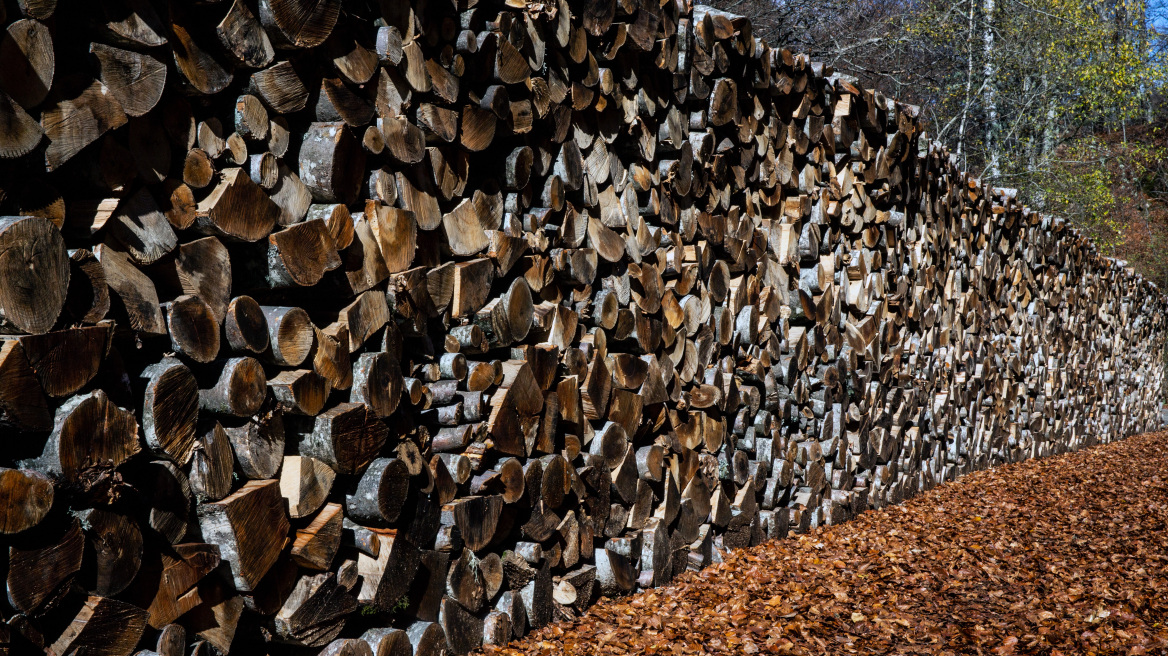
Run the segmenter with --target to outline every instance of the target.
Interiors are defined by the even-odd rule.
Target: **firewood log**
[[[256,413],[266,397],[266,378],[259,362],[249,357],[237,357],[224,360],[220,369],[221,373],[212,387],[201,389],[199,395],[200,409],[211,412],[245,417]]]
[[[60,586],[68,584],[81,567],[84,548],[84,538],[78,521],[74,518],[61,530],[55,530],[33,544],[10,547],[8,556],[10,566],[7,577],[9,603],[20,612],[32,612],[61,594]]]
[[[261,0],[259,7],[259,15],[266,31],[277,47],[310,48],[322,44],[331,33],[340,13],[341,2],[334,0],[318,3],[301,0]]]
[[[360,521],[378,523],[396,521],[405,503],[410,484],[408,472],[402,461],[394,458],[378,458],[370,463],[358,483],[354,493],[346,497],[347,515]]]
[[[7,254],[0,263],[3,281],[0,285],[0,328],[30,333],[43,333],[51,328],[63,306],[70,276],[68,255],[63,240],[55,225],[45,219],[36,217],[0,217],[0,252]],[[35,269],[28,264],[32,262],[38,263]]]
[[[323,571],[328,570],[341,545],[343,510],[340,504],[331,503],[325,505],[308,526],[297,531],[291,553],[292,559],[303,568]]]
[[[186,366],[174,359],[165,359],[144,369],[142,376],[148,380],[142,413],[143,435],[147,444],[155,453],[172,459],[179,464],[187,464],[196,445],[196,427],[199,405],[199,391],[195,377]]]
[[[94,467],[115,467],[141,450],[137,441],[138,426],[132,414],[115,406],[103,391],[96,390],[87,394],[74,396],[57,408],[52,430],[42,455],[36,462],[37,469],[65,480],[74,480],[85,471]]]
[[[174,263],[175,274],[183,293],[198,297],[209,307],[217,324],[226,325],[229,304],[231,300],[231,290],[232,270],[229,252],[216,237],[206,237],[182,244],[178,247]]]
[[[91,595],[55,642],[48,646],[46,650],[55,654],[76,653],[100,650],[105,653],[116,654],[130,654],[145,631],[147,615],[145,610],[128,603],[96,595]]]
[[[312,193],[313,198],[321,202],[339,202],[350,204],[355,201],[363,175],[365,157],[359,141],[345,123],[318,122],[312,124],[305,136],[299,157],[299,175]]]
[[[273,398],[285,412],[310,416],[318,415],[325,407],[331,388],[330,380],[311,370],[284,370],[268,381],[268,386],[271,390]]]
[[[296,584],[272,620],[274,632],[279,641],[303,647],[321,647],[327,645],[343,630],[347,615],[356,609],[357,604],[347,589],[338,584],[336,575],[331,572],[300,576]],[[339,641],[339,643],[356,643],[364,648],[364,653],[368,653],[368,646],[360,640]],[[322,653],[345,654],[346,650],[326,649]]]
[[[220,182],[197,206],[195,228],[206,234],[244,241],[256,241],[268,236],[277,220],[280,209],[248,175],[243,169],[232,167],[219,172]]]
[[[413,649],[406,631],[397,628],[387,627],[377,627],[366,630],[360,638],[368,644],[374,656],[412,656]]]
[[[0,515],[0,533],[7,534],[19,533],[38,525],[51,508],[54,497],[54,491],[51,480],[47,476],[32,470],[0,468],[0,497],[4,500],[3,511]]]
[[[289,367],[296,367],[303,363],[312,350],[315,338],[315,328],[308,315],[303,309],[296,307],[270,306],[260,306],[265,317],[269,335],[269,349],[265,356],[278,365]]]
[[[445,652],[447,648],[447,644],[443,628],[437,622],[419,621],[409,626],[407,632],[413,651],[414,656],[437,656]]]
[[[388,610],[398,603],[402,596],[408,591],[418,569],[421,554],[405,535],[400,535],[392,529],[376,533],[380,545],[377,558],[371,557],[363,553],[358,556],[358,566],[363,578],[362,587],[358,595],[358,600],[382,610]]]
[[[100,77],[102,82],[114,96],[128,115],[134,117],[143,116],[156,106],[163,93],[167,79],[167,70],[164,62],[159,61],[148,54],[126,50],[98,43],[91,43],[88,50],[97,57],[101,70]]]
[[[221,425],[217,422],[197,438],[192,450],[191,467],[189,481],[192,491],[211,500],[220,500],[230,492],[232,482],[232,471],[234,456],[229,438]]]
[[[101,508],[83,510],[79,517],[84,525],[88,544],[94,555],[93,567],[85,573],[85,587],[96,595],[116,595],[128,587],[140,569],[143,555],[143,538],[136,522],[125,515]]]
[[[241,0],[234,0],[231,7],[216,28],[216,32],[222,45],[232,53],[239,63],[251,68],[262,68],[271,63],[275,53],[270,41],[259,22],[246,3]]]
[[[274,563],[283,547],[289,528],[277,480],[250,481],[236,492],[222,500],[201,505],[198,510],[200,525],[205,537],[220,546],[222,559],[229,564],[236,589],[243,591],[253,590],[263,576]]]
[[[288,504],[288,514],[291,519],[298,519],[314,513],[324,502],[332,486],[336,473],[326,464],[313,458],[297,456],[285,456],[280,471],[280,492]]]

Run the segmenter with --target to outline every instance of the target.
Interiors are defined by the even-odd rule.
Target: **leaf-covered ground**
[[[903,505],[866,513],[852,521],[734,553],[724,564],[679,577],[672,586],[624,598],[603,600],[575,622],[549,626],[492,654],[753,654],[758,653],[839,654],[1168,654],[1168,433],[1145,435],[1067,455],[974,473],[919,496]]]

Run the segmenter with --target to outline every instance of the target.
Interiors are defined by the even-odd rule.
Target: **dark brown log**
[[[261,68],[270,64],[276,54],[265,31],[244,0],[234,0],[231,7],[216,28],[217,34],[223,46],[231,52],[240,64],[252,68]]]
[[[162,539],[170,543],[178,543],[187,532],[189,524],[189,511],[191,500],[191,492],[188,479],[184,472],[169,461],[159,461],[145,463],[132,472],[135,482],[150,493],[146,499],[149,510],[145,524],[159,534]]]
[[[459,530],[467,547],[473,551],[483,549],[494,539],[503,505],[503,497],[495,495],[483,497],[470,496],[457,499],[454,503],[452,508],[455,524]]]
[[[466,654],[479,648],[482,644],[483,630],[483,621],[469,612],[453,599],[448,597],[442,599],[439,619],[439,623],[446,637],[446,644],[453,654]]]
[[[24,156],[33,150],[40,143],[45,132],[41,125],[35,120],[6,93],[0,90],[0,140],[0,158],[13,159]]]
[[[52,481],[45,475],[33,470],[0,468],[0,533],[7,534],[19,533],[38,525],[52,507],[54,496]]]
[[[391,354],[383,352],[362,354],[353,365],[353,384],[350,399],[352,403],[363,403],[379,417],[388,417],[396,410],[402,394],[403,382],[400,365]]]
[[[7,576],[8,599],[13,608],[24,613],[32,612],[61,593],[61,587],[68,584],[81,567],[84,548],[84,539],[78,521],[72,520],[64,531],[55,531],[34,545],[9,547],[9,570]]]
[[[63,239],[55,226],[45,219],[37,217],[0,217],[0,327],[27,333],[43,333],[50,329],[57,318],[64,304],[70,276],[68,256]]]
[[[202,504],[198,509],[199,520],[204,537],[211,543],[219,545],[222,560],[229,564],[236,588],[242,591],[251,591],[275,562],[283,546],[289,527],[277,480],[250,481],[239,490],[221,501]]]
[[[158,638],[155,644],[155,653],[159,656],[184,656],[186,645],[186,629],[181,625],[172,623],[164,626],[159,632]]]
[[[284,456],[280,474],[280,492],[287,502],[290,519],[298,519],[316,512],[324,502],[330,491],[336,474],[327,464],[314,458],[298,456]],[[336,528],[338,541],[340,533],[339,517]]]
[[[313,370],[284,370],[267,382],[273,397],[285,412],[310,416],[318,415],[324,408],[332,388],[329,380]]]
[[[168,304],[167,321],[172,349],[178,354],[198,363],[210,363],[218,356],[220,344],[220,329],[213,312],[208,304],[199,297],[191,295],[183,295]]]
[[[167,73],[166,64],[147,54],[113,47],[98,43],[90,43],[90,51],[98,60],[100,67],[100,79],[115,97],[127,115],[134,117],[143,116],[156,106],[165,88]]]
[[[381,258],[390,274],[399,273],[409,269],[415,258],[417,239],[417,225],[415,213],[409,211],[388,207],[370,200],[366,205],[365,216],[376,239]]]
[[[296,367],[303,363],[311,352],[315,338],[315,329],[306,311],[297,307],[261,306],[269,333],[269,350],[266,357],[277,364],[288,367]]]
[[[326,78],[322,80],[314,105],[315,117],[320,122],[343,122],[353,128],[361,128],[369,124],[374,117],[375,108],[373,103],[349,87],[339,78]]]
[[[317,515],[307,527],[296,531],[296,536],[291,552],[292,559],[300,566],[309,569],[323,571],[328,570],[341,545],[343,510],[340,504],[328,503]]]
[[[221,373],[212,388],[200,390],[200,408],[209,412],[234,415],[244,417],[258,412],[266,396],[266,377],[260,363],[251,357],[236,357],[224,361],[220,369]]]
[[[316,348],[313,357],[313,366],[316,373],[325,379],[331,388],[343,390],[350,388],[352,383],[352,374],[350,354],[347,334],[342,334],[335,337],[316,328]],[[339,332],[347,333],[347,328],[341,327]]]
[[[184,161],[183,170],[183,182],[195,189],[202,189],[213,182],[216,169],[211,157],[202,148],[193,148],[188,151]]]
[[[36,431],[48,430],[53,426],[47,399],[19,341],[12,340],[0,343],[0,425],[17,430]]]
[[[346,403],[333,407],[317,416],[311,431],[301,436],[300,454],[320,459],[341,474],[351,475],[362,473],[384,445],[388,434],[387,426],[378,419],[376,415],[363,404]]]
[[[366,630],[361,639],[367,643],[371,649],[373,656],[413,656],[414,651],[407,634],[404,630],[386,627],[377,627]]]
[[[272,110],[280,114],[288,114],[297,112],[306,107],[310,93],[289,60],[280,61],[268,68],[253,74],[250,79],[250,86]]]
[[[196,445],[196,426],[199,404],[199,391],[194,375],[182,364],[176,360],[168,358],[143,370],[142,377],[147,379],[142,417],[143,435],[148,446],[159,455],[170,458],[181,465],[187,464]]]
[[[198,582],[221,564],[217,548],[207,544],[189,543],[176,545],[171,549],[163,549],[157,553],[157,558],[146,558],[143,564],[144,572],[149,574],[138,579],[131,587],[126,596],[134,601],[138,606],[147,608],[149,626],[161,628],[199,605],[201,599],[195,587]]]
[[[128,603],[95,595],[91,595],[57,640],[46,648],[46,652],[56,654],[81,653],[130,654],[144,633],[148,614],[145,610]]]
[[[432,230],[438,227],[442,219],[442,215],[430,176],[423,175],[419,167],[414,167],[411,172],[398,172],[396,176],[399,200],[403,208],[413,213],[419,228],[423,230]]]
[[[102,29],[114,42],[131,47],[156,47],[167,43],[166,33],[167,29],[152,5],[146,0],[116,0],[102,5]]]
[[[220,172],[220,182],[197,206],[197,229],[205,233],[245,241],[256,241],[268,236],[280,213],[280,209],[241,168],[229,168]]]
[[[54,46],[50,29],[34,17],[11,22],[0,42],[0,61],[7,63],[0,72],[0,88],[26,110],[37,106],[45,99],[53,85],[55,66]]]
[[[78,517],[83,523],[92,560],[83,577],[86,589],[95,594],[106,596],[116,595],[127,588],[138,573],[141,566],[144,546],[142,534],[136,523],[125,515],[102,508],[83,510]]]
[[[327,0],[316,2],[308,0],[259,0],[259,16],[267,32],[277,47],[311,48],[320,45],[329,37],[338,18],[341,6],[340,0]]]
[[[19,338],[27,362],[36,376],[41,389],[50,396],[63,397],[75,393],[91,381],[97,373],[109,349],[111,334],[111,325],[105,324],[97,326],[67,329],[38,335],[24,336]]]
[[[229,345],[235,352],[259,354],[268,350],[270,340],[267,319],[262,307],[250,296],[240,296],[231,300],[226,310],[226,320],[224,324],[224,331]]]
[[[265,254],[254,259],[259,287],[271,289],[286,289],[298,287],[310,287],[318,283],[326,272],[340,267],[341,261],[328,228],[322,221],[306,221],[270,234],[263,248]]]
[[[192,451],[189,481],[192,491],[197,495],[213,500],[221,499],[229,494],[232,483],[232,469],[234,461],[234,455],[228,435],[217,421],[213,426],[198,437]]]
[[[103,319],[109,310],[109,290],[101,264],[91,252],[85,249],[77,249],[70,252],[70,280],[65,302],[65,310],[76,323],[94,324]]]
[[[109,227],[111,233],[119,242],[124,250],[140,265],[149,265],[170,252],[177,246],[177,238],[169,223],[158,207],[152,195],[145,189],[140,189],[136,194],[120,202]]]
[[[380,131],[388,153],[392,158],[402,164],[413,164],[421,161],[425,153],[425,138],[422,131],[405,117],[385,117],[377,119],[377,125]]]
[[[210,46],[214,38],[200,30],[192,33],[191,29],[196,23],[181,3],[170,1],[170,38],[176,67],[190,87],[197,92],[206,95],[212,95],[220,92],[232,82],[233,76],[230,64],[220,59],[218,53],[204,46]]]
[[[470,152],[480,152],[486,150],[494,141],[497,123],[497,118],[495,114],[488,110],[475,105],[468,105],[463,107],[461,115],[461,124],[460,143]]]
[[[47,100],[53,104],[41,114],[41,126],[50,143],[45,152],[46,170],[55,170],[108,131],[124,125],[128,120],[124,111],[116,99],[100,81],[71,80],[67,82],[58,82],[54,87],[54,94]],[[21,126],[19,118],[16,122],[17,127]]]
[[[363,553],[358,555],[358,568],[363,578],[362,587],[358,595],[358,600],[380,610],[385,611],[392,609],[408,591],[417,571],[422,555],[417,548],[402,532],[392,529],[377,531],[376,536],[379,544],[377,557],[371,557]]]
[[[57,409],[52,432],[38,463],[38,469],[71,482],[89,468],[107,468],[116,467],[140,450],[137,440],[138,426],[132,414],[115,406],[101,389],[86,394],[72,397]]]

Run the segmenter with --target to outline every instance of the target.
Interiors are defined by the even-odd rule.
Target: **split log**
[[[0,497],[3,501],[0,514],[0,533],[7,534],[19,533],[35,526],[40,523],[52,506],[54,497],[54,489],[51,481],[47,476],[31,470],[0,468]]]
[[[167,77],[166,65],[148,54],[126,50],[98,43],[90,43],[89,51],[96,56],[100,66],[100,77],[102,82],[110,91],[128,115],[134,117],[143,116],[157,105],[165,88]]]
[[[322,460],[338,473],[349,475],[361,473],[374,459],[385,443],[389,431],[384,423],[379,421],[376,414],[363,404],[345,403],[329,409],[316,417],[311,431],[301,435],[300,454]]]
[[[308,526],[297,531],[291,553],[292,558],[298,565],[307,569],[324,571],[328,570],[341,545],[343,510],[340,504],[331,503],[325,505]]]
[[[257,480],[273,478],[281,466],[286,438],[282,412],[277,407],[255,415],[239,426],[224,428],[231,443],[240,472],[250,479]]]
[[[62,587],[68,585],[81,567],[84,548],[84,538],[78,521],[73,519],[63,531],[55,531],[33,545],[9,547],[9,567],[7,578],[8,599],[13,608],[20,612],[31,613],[63,593]]]
[[[130,654],[146,630],[147,611],[131,604],[101,596],[91,595],[57,640],[45,649],[52,654],[85,653]]]
[[[157,454],[171,459],[183,466],[189,461],[196,446],[196,427],[199,405],[199,391],[196,379],[186,366],[174,359],[165,359],[143,370],[142,376],[147,379],[142,417],[143,435],[148,446]]]
[[[75,396],[66,401],[57,409],[52,430],[43,453],[37,462],[37,469],[69,481],[74,481],[84,472],[92,468],[113,468],[139,452],[137,423],[131,413],[116,407],[103,391],[96,390],[87,394]]]
[[[298,519],[316,512],[324,503],[332,486],[336,473],[326,464],[313,458],[298,456],[285,456],[280,471],[280,492],[288,504],[288,511],[290,519]],[[339,523],[337,533],[339,540]]]
[[[0,217],[0,312],[0,327],[27,333],[42,333],[48,331],[55,322],[63,307],[70,277],[69,260],[64,241],[56,227],[50,221],[36,217]]]
[[[221,557],[229,565],[235,586],[242,591],[252,591],[275,562],[284,545],[289,526],[277,480],[250,481],[234,493],[222,500],[201,505],[198,510],[200,526],[206,539],[220,547]]]
[[[205,431],[197,440],[192,451],[189,482],[193,492],[211,500],[218,500],[230,493],[232,482],[232,469],[234,461],[234,455],[228,435],[217,421],[210,429]]]

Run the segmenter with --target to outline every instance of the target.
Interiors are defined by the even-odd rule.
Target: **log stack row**
[[[460,654],[578,614],[597,598],[657,585],[721,559],[726,550],[848,519],[976,469],[1065,451],[1159,426],[1166,301],[1159,291],[1059,220],[1028,211],[1009,192],[970,181],[923,132],[917,110],[856,87],[846,76],[753,37],[749,20],[677,0],[417,0],[104,0],[88,3],[18,0],[0,10],[0,169],[0,539],[8,594],[0,611],[0,651],[175,656],[237,653]]]

